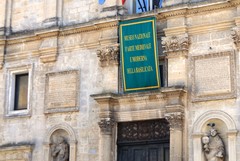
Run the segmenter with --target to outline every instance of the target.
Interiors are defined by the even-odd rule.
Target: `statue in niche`
[[[203,148],[206,159],[206,161],[224,161],[225,155],[224,145],[222,140],[220,136],[218,134],[217,130],[214,128],[215,124],[216,123],[210,123],[206,125],[209,126],[210,126],[209,134],[208,134],[202,138]]]
[[[59,136],[57,139],[57,143],[53,143],[51,146],[51,152],[53,159],[53,161],[69,161],[69,146],[68,144],[62,136]]]

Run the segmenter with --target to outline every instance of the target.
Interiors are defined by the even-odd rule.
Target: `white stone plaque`
[[[56,109],[61,110],[61,108],[73,108],[77,107],[78,95],[78,87],[79,81],[78,77],[79,77],[78,71],[63,71],[65,72],[51,73],[47,74],[46,79],[46,87],[45,102],[45,106],[49,109]]]
[[[217,53],[199,56],[194,57],[193,60],[193,65],[194,63],[193,70],[194,68],[193,77],[193,91],[194,99],[196,100],[215,99],[219,99],[224,97],[224,95],[228,97],[234,93],[234,89],[233,88],[235,83],[234,58],[232,53],[230,52],[226,52],[224,53]]]

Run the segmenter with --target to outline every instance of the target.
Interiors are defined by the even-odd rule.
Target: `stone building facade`
[[[205,161],[202,145],[202,138],[209,129],[207,124],[214,122],[225,147],[225,161],[240,161],[240,136],[238,132],[240,128],[240,94],[239,58],[240,48],[240,0],[163,0],[162,7],[150,7],[149,11],[141,13],[135,13],[135,1],[127,0],[123,6],[121,0],[107,0],[102,4],[95,0],[1,0],[0,5],[0,161],[55,161],[59,155],[53,156],[54,146],[60,146],[59,138],[63,138],[68,148],[66,153],[69,161],[121,161],[125,160],[138,161],[152,152],[154,156],[163,146],[164,152],[157,157],[163,157],[165,161]],[[153,90],[128,93],[123,92],[122,83],[118,25],[120,21],[140,18],[143,17],[156,17],[159,63],[162,67],[162,81],[163,87]],[[141,149],[151,149],[137,152],[139,146],[135,142],[141,143]],[[125,158],[124,152],[136,157]],[[151,147],[162,144],[152,151]],[[160,161],[153,156],[152,161]],[[131,150],[136,150],[136,156]],[[156,130],[154,134],[149,133]]]

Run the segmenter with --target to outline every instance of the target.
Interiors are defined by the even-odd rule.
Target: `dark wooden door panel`
[[[144,148],[138,148],[140,147],[136,148],[133,148],[133,161],[146,161],[146,152]]]
[[[159,161],[159,149],[155,148],[150,148],[148,151],[148,160],[151,161]]]
[[[130,154],[129,149],[127,148],[123,148],[119,151],[119,155],[120,159],[118,160],[123,161],[128,161],[129,160],[130,161],[130,159],[128,155]]]
[[[164,143],[162,144],[154,144],[136,145],[129,145],[119,146],[118,149],[118,161],[169,161],[169,143]]]

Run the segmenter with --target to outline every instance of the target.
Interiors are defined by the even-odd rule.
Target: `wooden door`
[[[140,145],[131,145],[119,146],[118,153],[118,161],[169,161],[169,143],[165,143],[163,144],[158,144]]]
[[[161,119],[163,120],[156,120],[144,121],[132,122],[120,123],[118,126],[118,161],[169,161],[169,126],[165,119]]]

